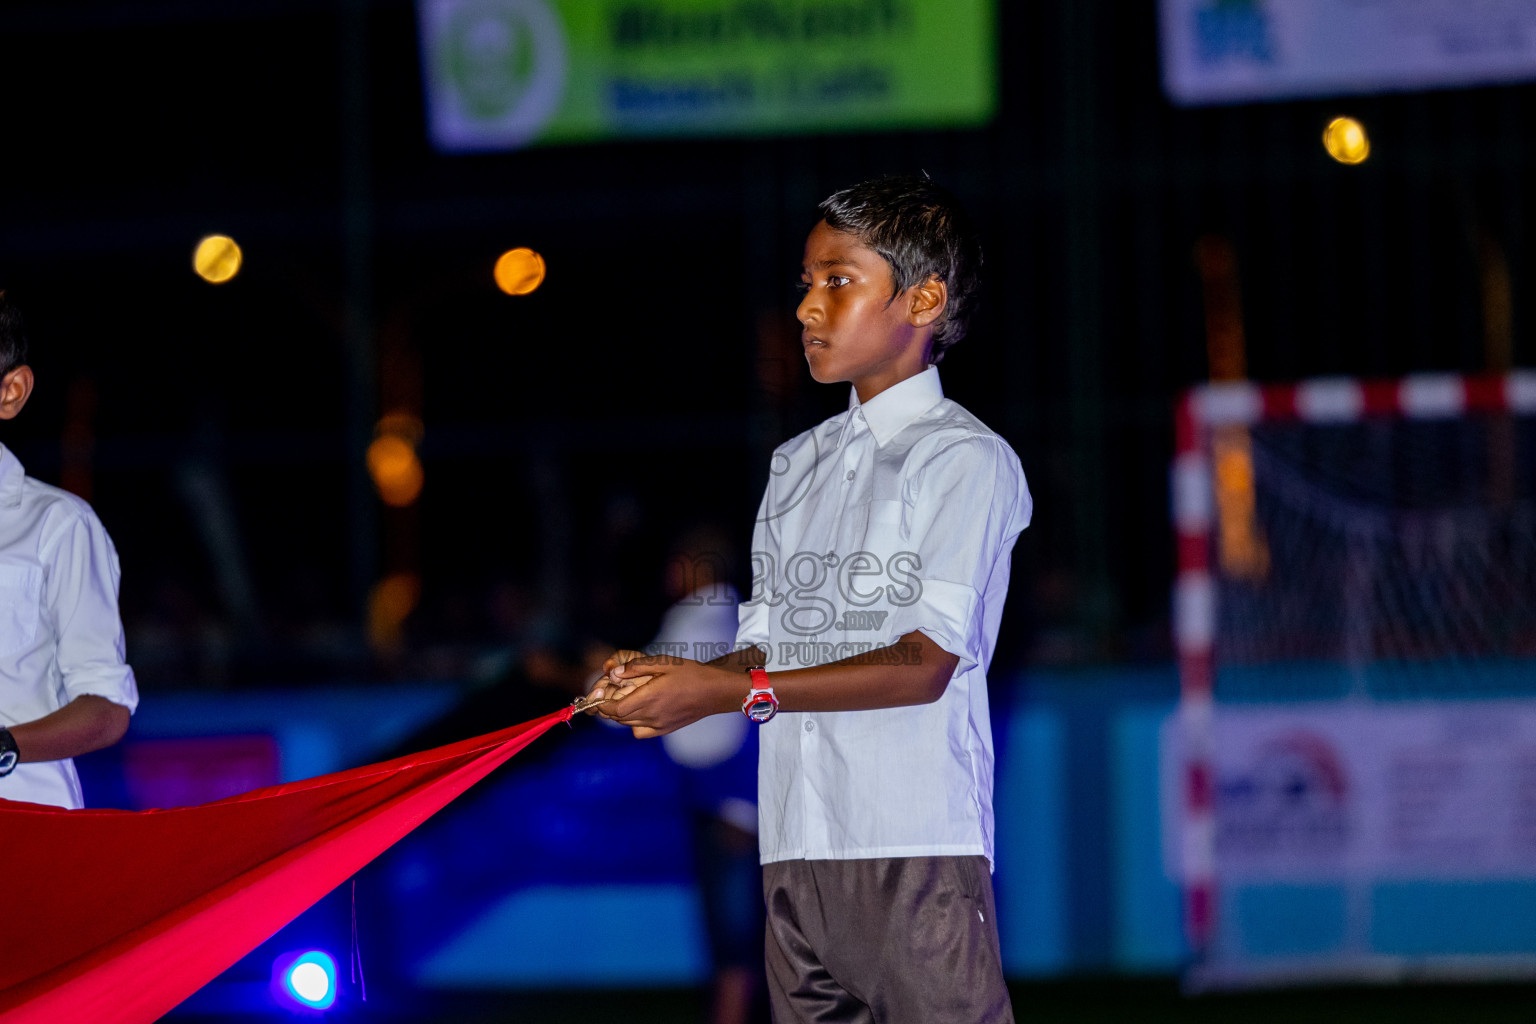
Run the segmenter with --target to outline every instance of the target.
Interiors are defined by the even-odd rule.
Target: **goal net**
[[[1173,491],[1179,562],[1176,608],[1182,690],[1176,778],[1181,866],[1194,987],[1422,976],[1536,976],[1536,373],[1495,378],[1417,377],[1396,381],[1320,380],[1282,386],[1227,383],[1195,389],[1180,403]]]

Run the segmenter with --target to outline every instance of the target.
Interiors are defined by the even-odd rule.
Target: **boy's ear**
[[[17,416],[32,393],[35,381],[32,369],[26,364],[14,368],[0,379],[0,420],[10,420]]]
[[[909,289],[909,320],[914,326],[921,327],[929,326],[935,322],[943,312],[947,302],[947,287],[944,281],[936,274]]]

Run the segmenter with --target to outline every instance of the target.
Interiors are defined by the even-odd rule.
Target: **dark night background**
[[[1174,556],[1166,490],[1175,397],[1208,377],[1206,303],[1194,253],[1201,238],[1225,240],[1235,255],[1249,377],[1266,382],[1315,376],[1500,371],[1536,361],[1524,300],[1533,285],[1536,85],[1190,108],[1172,106],[1161,88],[1153,3],[1000,2],[998,114],[982,129],[600,143],[477,155],[440,155],[427,141],[415,6],[401,0],[38,0],[0,5],[0,286],[27,316],[39,386],[23,416],[0,431],[32,475],[82,491],[99,511],[121,554],[129,654],[143,693],[401,679],[462,681],[500,671],[497,651],[540,660],[529,676],[554,679],[580,662],[589,644],[644,644],[662,613],[661,568],[668,540],[691,523],[721,522],[744,552],[772,446],[844,406],[847,391],[808,379],[792,314],[802,241],[825,194],[875,174],[924,170],[960,195],[980,224],[986,256],[984,300],[969,336],[942,363],[945,391],[1006,437],[1021,457],[1037,508],[1018,546],[994,680],[1033,666],[1167,665]],[[399,408],[421,416],[425,492],[410,509],[387,509],[375,496],[362,459],[379,415]],[[422,597],[393,642],[369,641],[368,592],[393,572],[419,573]],[[543,288],[521,299],[497,292],[490,271],[497,254],[516,245],[538,249],[550,268]],[[245,250],[241,275],[215,288],[190,272],[192,246],[210,231],[231,234]],[[1319,142],[1324,125],[1346,112],[1369,127],[1374,153],[1358,168],[1334,163]]]
[[[815,202],[832,189],[881,172],[926,170],[965,199],[985,230],[988,291],[973,333],[943,366],[947,391],[1010,439],[1026,466],[1039,511],[1019,546],[1002,663],[1166,659],[1171,558],[1165,492],[1172,398],[1207,374],[1196,240],[1221,235],[1237,255],[1251,376],[1266,380],[1485,368],[1529,361],[1530,333],[1516,301],[1506,351],[1488,351],[1486,266],[1501,259],[1515,298],[1528,288],[1532,86],[1198,109],[1173,108],[1161,93],[1151,5],[1002,4],[999,116],[984,130],[600,144],[461,157],[434,154],[425,135],[415,12],[410,4],[73,2],[7,6],[0,14],[6,155],[0,175],[0,281],[29,318],[41,387],[5,440],[42,479],[61,479],[61,437],[71,419],[94,439],[85,479],[125,561],[123,604],[144,689],[272,681],[273,673],[415,671],[378,665],[361,644],[363,594],[393,560],[422,572],[423,602],[407,625],[412,647],[497,641],[486,595],[500,583],[554,606],[571,629],[631,643],[661,607],[645,566],[668,529],[683,519],[720,518],[745,539],[771,445],[842,405],[843,389],[810,383],[794,345],[792,283]],[[384,362],[400,352],[417,367],[427,487],[410,523],[370,499],[359,452],[391,386]],[[250,599],[237,609],[177,477],[193,465],[219,483]],[[210,287],[188,272],[191,244],[210,230],[232,234],[246,250],[245,271],[227,287]],[[532,245],[551,266],[547,286],[520,300],[496,292],[488,270],[497,252]],[[1360,168],[1335,165],[1317,142],[1323,123],[1345,110],[1368,124],[1377,154]],[[606,621],[581,595],[618,584],[631,611]]]

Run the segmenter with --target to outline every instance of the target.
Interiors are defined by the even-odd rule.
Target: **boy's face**
[[[932,323],[943,306],[943,285],[935,279],[902,292],[893,299],[893,277],[887,261],[853,235],[831,228],[822,220],[810,233],[805,248],[801,284],[806,293],[795,314],[802,325],[803,348],[813,378],[822,383],[852,382],[863,401],[926,368]]]

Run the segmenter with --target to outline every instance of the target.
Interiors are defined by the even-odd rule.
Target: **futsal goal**
[[[1178,813],[1173,858],[1182,876],[1193,988],[1336,981],[1536,976],[1536,372],[1494,377],[1418,376],[1395,380],[1320,379],[1285,385],[1213,384],[1189,391],[1176,408],[1177,444],[1171,479],[1178,567],[1175,620],[1182,693],[1178,717],[1167,738],[1165,789]]]

